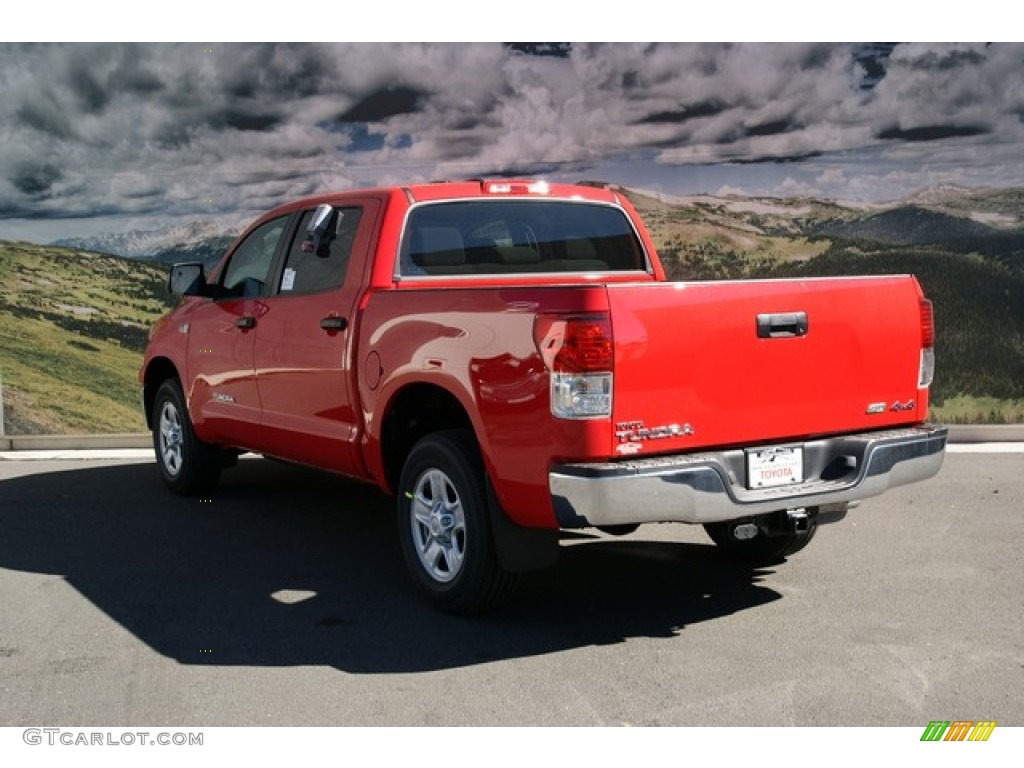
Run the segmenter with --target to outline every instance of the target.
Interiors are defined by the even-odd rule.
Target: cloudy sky
[[[788,196],[806,195],[863,201],[891,200],[939,182],[971,186],[1024,186],[1024,45],[840,44],[198,44],[0,44],[0,239],[47,241],[65,237],[160,227],[178,221],[211,217],[250,218],[287,199],[326,190],[399,182],[513,173],[555,179],[601,179],[674,194],[707,193]]]

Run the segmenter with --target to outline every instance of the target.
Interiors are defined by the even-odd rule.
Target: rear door
[[[374,199],[349,200],[335,208],[327,225],[326,234],[314,251],[302,249],[313,210],[302,211],[287,249],[287,253],[257,328],[254,361],[262,410],[262,451],[283,458],[347,474],[362,475],[361,461],[354,445],[362,422],[354,397],[352,361],[356,305],[365,281],[364,269],[367,265],[381,203]]]
[[[613,416],[616,452],[642,454],[706,447],[797,440],[815,435],[868,429],[923,420],[926,403],[917,388],[921,339],[920,295],[916,282],[908,276],[893,277],[626,285],[607,286],[615,341]]]

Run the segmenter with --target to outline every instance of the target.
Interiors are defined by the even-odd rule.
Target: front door
[[[197,307],[188,319],[187,373],[190,384],[187,393],[191,416],[198,436],[204,441],[253,448],[259,440],[261,409],[254,368],[255,332],[261,316],[266,310],[267,283],[277,249],[283,245],[283,238],[290,216],[283,216],[264,223],[249,234],[230,255],[218,278],[218,298]]]

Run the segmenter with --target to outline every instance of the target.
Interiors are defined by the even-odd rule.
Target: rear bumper
[[[844,509],[849,503],[880,494],[889,489],[933,477],[943,464],[947,435],[946,427],[926,425],[918,427],[839,436],[802,443],[805,481],[797,485],[751,490],[746,487],[746,455],[743,449],[661,457],[621,462],[563,464],[549,471],[549,488],[556,517],[562,528],[661,522],[712,523],[794,508]]]

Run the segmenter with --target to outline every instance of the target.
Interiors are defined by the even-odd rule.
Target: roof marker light
[[[526,180],[509,180],[507,181],[488,181],[483,183],[483,192],[489,194],[532,194],[545,195],[550,193],[550,188],[548,182],[542,180],[538,181]]]

